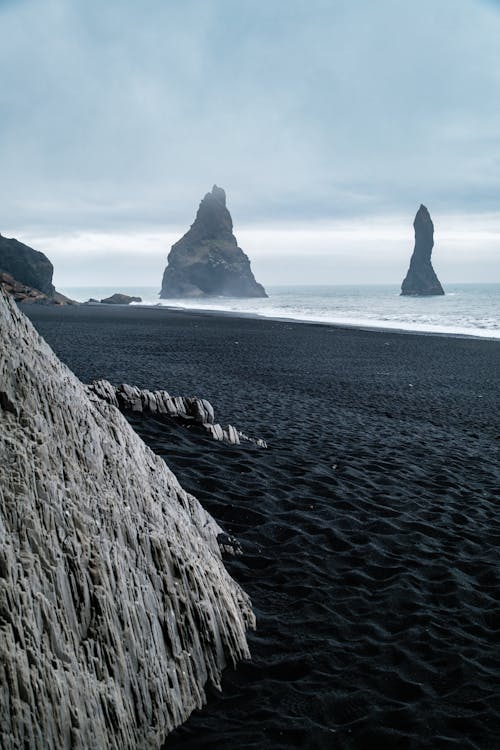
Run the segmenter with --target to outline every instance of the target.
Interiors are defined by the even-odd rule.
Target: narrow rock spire
[[[415,232],[415,244],[408,272],[402,284],[401,296],[421,296],[444,295],[444,291],[432,266],[431,257],[434,241],[433,237],[434,226],[427,208],[421,203],[413,224]]]

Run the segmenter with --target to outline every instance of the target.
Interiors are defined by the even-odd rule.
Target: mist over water
[[[141,297],[144,305],[158,305],[169,307],[204,310],[212,310],[263,316],[273,318],[281,318],[366,327],[399,329],[409,331],[469,335],[500,339],[500,284],[447,284],[445,296],[429,297],[400,297],[400,286],[394,285],[299,286],[272,286],[267,288],[269,299],[241,299],[223,298],[159,300],[157,287],[123,287],[119,289],[107,287],[65,287],[61,291],[76,300],[101,299],[116,291]]]

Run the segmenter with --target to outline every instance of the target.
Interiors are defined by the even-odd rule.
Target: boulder
[[[142,298],[135,296],[131,296],[124,294],[119,293],[115,293],[109,297],[99,301],[103,304],[127,305],[133,302],[139,303],[142,302]],[[89,302],[94,302],[94,300],[89,300]]]
[[[207,193],[201,202],[194,223],[185,235],[173,245],[169,253],[167,266],[164,272],[160,295],[161,299],[172,298],[218,296],[241,297],[267,297],[265,290],[254,278],[247,255],[239,248],[233,232],[232,218],[226,206],[226,196],[223,189],[214,185],[211,192]]]
[[[415,217],[414,223],[415,237],[415,244],[413,253],[411,257],[409,269],[402,285],[401,295],[408,296],[421,296],[444,295],[444,291],[432,266],[431,257],[434,241],[433,237],[434,227],[429,212],[425,206],[421,205]]]

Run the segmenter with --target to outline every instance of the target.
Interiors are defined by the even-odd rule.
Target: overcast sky
[[[159,284],[169,246],[189,227],[202,196],[215,182],[226,189],[239,243],[251,258],[256,275],[264,283],[401,281],[412,249],[412,220],[421,201],[428,206],[436,227],[435,266],[443,281],[500,281],[500,3],[484,0],[275,0],[0,0],[0,233],[20,239],[47,253],[56,267],[56,284]]]

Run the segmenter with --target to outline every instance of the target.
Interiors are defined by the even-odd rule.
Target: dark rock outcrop
[[[226,196],[224,190],[214,185],[211,192],[207,193],[201,202],[194,223],[185,235],[173,245],[168,257],[168,263],[164,273],[160,295],[162,299],[184,297],[224,296],[237,297],[266,297],[267,295],[262,285],[255,280],[248,257],[238,246],[233,231],[232,218],[226,206]]]
[[[16,280],[9,274],[4,272],[0,272],[0,286],[8,294],[14,298],[16,302],[26,304],[58,305],[73,304],[79,304],[55,291],[51,296],[46,295],[38,290],[21,283]]]
[[[37,251],[15,239],[6,238],[0,235],[0,270],[9,274],[18,282],[39,291],[49,297],[54,294],[55,289],[52,283],[53,273],[53,266],[49,259],[41,252]]]
[[[45,294],[36,289],[19,282],[11,275],[0,270],[0,285],[6,293],[13,297],[16,301],[29,304],[44,304],[51,303],[51,299]]]
[[[185,492],[163,460],[147,447],[116,408],[90,393],[56,355],[0,287],[0,747],[4,750],[57,750],[70,747],[74,750],[160,750],[168,733],[205,702],[207,685],[219,686],[223,667],[249,656],[245,630],[256,622],[247,596],[226,571],[219,548],[230,549],[231,541],[192,495]]]
[[[425,206],[421,205],[415,217],[414,223],[415,237],[415,245],[407,274],[402,284],[401,295],[410,296],[421,296],[444,295],[444,291],[432,266],[431,257],[434,241],[433,237],[434,227],[429,212]]]
[[[109,297],[99,301],[103,304],[127,305],[133,302],[142,302],[142,297],[131,296],[124,294],[119,293],[115,293]]]
[[[114,386],[107,380],[97,380],[87,386],[89,392],[124,411],[153,413],[168,416],[188,424],[193,423],[200,426],[216,440],[236,444],[243,442],[250,442],[262,447],[268,447],[263,439],[250,437],[230,425],[224,429],[221,425],[215,422],[215,416],[213,407],[209,401],[194,397],[172,396],[165,390],[150,391],[126,384]]]
[[[0,233],[0,286],[19,303],[36,304],[76,304],[74,301],[57,292],[52,282],[53,274],[53,266],[49,259],[41,252],[37,251],[15,239],[5,238]]]

